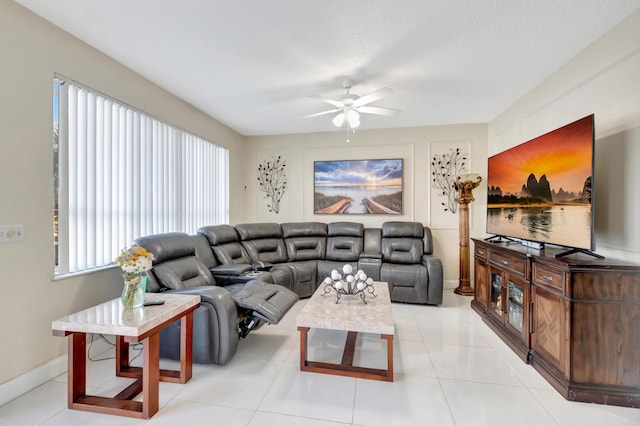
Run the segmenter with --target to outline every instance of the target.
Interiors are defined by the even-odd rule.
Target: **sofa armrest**
[[[178,294],[201,295],[200,307],[195,311],[194,320],[194,362],[198,353],[206,353],[207,359],[202,359],[198,362],[203,362],[219,364],[224,364],[232,358],[236,351],[239,338],[238,327],[239,323],[237,307],[231,293],[222,287],[216,286],[200,286],[174,290],[167,290],[167,293]],[[173,357],[169,357],[173,359],[180,359]]]
[[[422,264],[426,267],[429,280],[429,290],[428,288],[429,297],[433,304],[442,304],[443,284],[443,267],[441,259],[438,258],[431,255],[422,255]]]
[[[201,295],[201,304],[209,304],[214,308],[221,323],[230,323],[237,327],[238,320],[237,317],[237,310],[235,302],[230,292],[222,287],[216,286],[200,286],[195,287],[166,291],[175,294]]]
[[[212,268],[210,270],[214,275],[235,276],[239,276],[250,271],[254,268],[249,264],[226,264],[222,265],[219,265]]]
[[[427,269],[429,277],[430,282],[433,280],[439,281],[443,281],[443,268],[441,259],[438,258],[431,255],[422,255],[422,263]]]

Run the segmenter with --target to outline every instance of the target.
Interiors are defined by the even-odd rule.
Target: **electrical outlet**
[[[24,225],[4,225],[0,227],[0,243],[12,242],[23,241],[24,239]]]

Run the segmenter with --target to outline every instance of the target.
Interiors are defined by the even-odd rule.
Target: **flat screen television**
[[[590,115],[488,158],[487,197],[487,233],[500,237],[511,237],[536,243],[556,245],[572,249],[559,255],[582,252],[594,254],[595,246],[593,212],[594,115]]]

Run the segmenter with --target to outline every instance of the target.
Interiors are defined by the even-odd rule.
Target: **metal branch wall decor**
[[[457,204],[455,200],[456,196],[456,192],[454,183],[456,176],[466,173],[466,166],[469,155],[461,153],[460,148],[451,148],[448,153],[439,155],[434,155],[431,162],[432,186],[438,191],[438,195],[447,197],[447,203],[442,202],[441,205],[444,206],[444,211],[449,211],[456,214],[457,208]]]
[[[278,214],[281,200],[287,188],[287,176],[285,171],[286,161],[279,156],[271,160],[264,160],[258,167],[258,183],[260,191],[265,192],[264,198],[270,201],[267,206],[269,211]]]

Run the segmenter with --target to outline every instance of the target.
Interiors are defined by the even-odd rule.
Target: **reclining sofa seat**
[[[208,257],[211,252],[214,256],[214,261],[207,264],[219,285],[225,286],[231,284],[244,283],[251,279],[256,278],[255,273],[254,262],[249,255],[240,240],[236,229],[230,225],[215,225],[202,227],[197,230],[198,234],[203,235],[208,242],[210,253],[197,253],[199,257],[201,255]],[[273,283],[273,276],[267,272],[263,272],[259,274],[260,280],[269,283]]]
[[[134,243],[150,251],[154,256],[153,269],[147,272],[148,279],[147,292],[165,292],[201,295],[201,305],[194,311],[193,332],[193,360],[197,363],[226,364],[236,352],[240,334],[267,322],[275,325],[297,301],[299,296],[289,290],[281,287],[255,280],[234,288],[234,294],[217,285],[211,272],[196,254],[196,249],[205,256],[208,243],[203,236],[180,233],[167,233],[138,238]],[[176,321],[161,331],[160,344],[160,357],[172,359],[180,359],[180,321]],[[210,257],[208,261],[216,261]]]
[[[279,224],[275,223],[249,223],[247,224],[237,224],[234,226],[240,239],[242,245],[252,260],[255,268],[262,271],[268,271],[273,278],[273,283],[281,285],[290,289],[294,289],[293,274],[290,269],[283,265],[288,259],[286,248],[283,238],[282,230]]]
[[[318,262],[318,276],[320,281],[331,275],[331,270],[336,270],[342,274],[342,269],[345,264],[351,265],[354,270],[358,270],[358,261],[363,250],[364,244],[364,227],[362,224],[353,222],[336,222],[328,224],[327,235],[326,251],[324,259]]]
[[[308,297],[312,295],[321,280],[318,275],[318,264],[319,260],[323,259],[326,251],[327,224],[316,222],[291,222],[281,224],[283,236],[288,256],[288,261],[286,265],[291,271],[293,275],[294,289],[300,297]]]
[[[438,305],[442,303],[442,292],[443,282],[441,261],[433,256],[433,245],[430,229],[417,222],[384,222],[381,229],[381,241],[382,263],[380,271],[380,280],[388,282],[391,300],[402,302],[413,303],[434,304]]]

